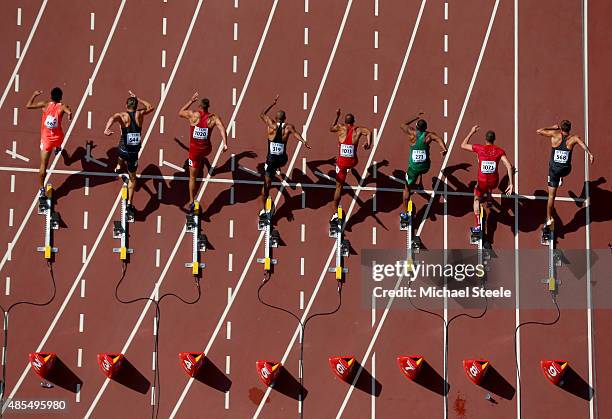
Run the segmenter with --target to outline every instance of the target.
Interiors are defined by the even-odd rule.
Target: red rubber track
[[[186,152],[174,139],[187,144],[188,126],[175,114],[195,90],[212,99],[212,109],[228,124],[245,81],[251,80],[235,117],[235,132],[203,194],[204,230],[209,240],[200,301],[191,307],[169,298],[162,302],[159,335],[160,417],[168,417],[175,408],[179,417],[251,417],[267,391],[256,377],[254,365],[257,359],[281,360],[298,326],[293,318],[259,304],[255,295],[262,279],[261,244],[250,259],[260,234],[255,227],[260,186],[243,182],[262,180],[239,167],[257,171],[266,154],[263,126],[257,116],[275,95],[280,94],[279,106],[300,131],[312,115],[307,134],[313,150],[299,149],[289,180],[321,187],[287,188],[274,217],[283,243],[272,254],[279,262],[262,294],[267,301],[301,314],[316,290],[310,314],[335,308],[338,300],[333,274],[323,274],[334,241],[326,236],[333,183],[315,174],[315,170],[334,177],[335,136],[327,131],[338,107],[355,114],[358,124],[385,130],[375,150],[376,175],[370,170],[362,185],[397,191],[361,190],[345,232],[355,252],[345,262],[349,269],[340,312],[308,323],[304,348],[305,417],[336,417],[350,387],[330,373],[328,356],[352,354],[364,367],[364,376],[343,410],[343,417],[395,417],[445,417],[444,396],[406,380],[397,369],[396,356],[420,353],[440,376],[444,375],[444,330],[441,319],[413,310],[391,308],[368,358],[362,360],[385,310],[363,305],[360,258],[364,249],[404,248],[405,234],[397,228],[402,185],[389,176],[402,177],[407,155],[399,125],[416,111],[425,110],[430,129],[451,138],[459,120],[461,125],[447,164],[453,175],[448,191],[468,192],[475,175],[474,156],[460,149],[460,142],[473,124],[479,124],[478,143],[486,129],[494,129],[511,162],[518,161],[519,194],[544,196],[549,144],[534,130],[564,118],[571,119],[575,133],[585,133],[581,4],[548,0],[518,7],[518,115],[514,110],[514,3],[500,2],[465,114],[460,114],[496,1],[449,3],[449,20],[444,17],[444,2],[427,1],[402,79],[387,119],[383,120],[422,1],[381,2],[376,17],[373,2],[353,1],[316,108],[312,110],[348,1],[310,2],[306,14],[303,2],[264,2],[205,0],[158,118],[147,117],[143,132],[154,124],[140,160],[139,172],[145,175],[136,192],[137,223],[130,225],[130,247],[135,249],[119,294],[125,299],[149,296],[160,279],[160,295],[171,291],[189,300],[196,296],[190,271],[183,264],[191,260],[191,235],[179,242],[188,190],[184,173],[167,164],[186,167]],[[18,308],[11,314],[7,369],[7,395],[19,384],[15,399],[64,399],[69,405],[68,417],[145,417],[150,414],[154,315],[152,306],[141,319],[144,303],[122,305],[113,296],[121,271],[109,221],[120,217],[112,208],[121,184],[97,172],[109,172],[116,162],[116,138],[101,135],[108,116],[122,108],[128,89],[157,104],[174,66],[198,1],[148,2],[127,1],[95,81],[56,169],[94,173],[52,173],[63,228],[55,232],[57,297],[47,308]],[[121,3],[113,2],[49,2],[19,71],[19,92],[12,88],[0,110],[1,215],[13,210],[13,223],[0,231],[0,242],[11,243],[28,211],[35,189],[38,158],[39,111],[27,111],[24,106],[33,90],[62,86],[66,102],[76,111]],[[520,329],[520,417],[590,418],[588,401],[550,385],[539,370],[540,358],[567,359],[580,378],[589,382],[589,316],[585,309],[563,309],[569,298],[587,305],[587,283],[567,280],[560,291],[561,321],[552,327],[526,326]],[[493,394],[496,405],[484,398],[488,391],[469,382],[461,366],[462,358],[486,357],[511,389],[517,390],[513,336],[516,325],[515,309],[495,309],[480,319],[459,318],[448,329],[448,418],[519,417],[516,393]],[[597,159],[590,168],[590,248],[604,249],[609,241],[610,217],[604,203],[609,196],[606,135],[610,64],[605,53],[609,36],[606,18],[612,11],[606,1],[589,1],[589,144]],[[42,217],[32,213],[1,271],[0,303],[5,307],[18,300],[45,300],[50,291],[47,269],[35,246],[43,245]],[[494,250],[511,254],[517,233],[519,250],[540,249],[539,228],[544,217],[545,201],[520,198],[516,215],[514,199],[498,199],[492,218]],[[420,235],[428,249],[467,248],[472,198],[451,195],[436,198]],[[41,3],[10,1],[0,6],[8,21],[2,26],[0,78],[4,89],[15,67],[15,40],[24,45]],[[612,346],[605,332],[610,310],[593,310],[594,417],[612,416],[609,350]],[[46,390],[31,370],[20,383],[29,353],[35,350],[50,329],[42,350],[55,352],[83,384],[78,395],[59,386]],[[297,391],[299,346],[296,340],[284,365],[295,385],[271,391],[259,417],[292,417],[298,415]],[[587,238],[587,206],[559,200],[559,249],[584,249]],[[547,276],[547,263],[515,265],[507,256],[503,284],[513,289],[518,268],[521,300],[541,294],[542,308],[550,298],[538,278]],[[127,345],[126,357],[138,372],[131,383],[106,382],[94,358],[98,352],[119,352]],[[207,379],[189,384],[179,365],[176,353],[207,350]],[[559,190],[559,196],[583,192],[585,170],[582,150],[575,150],[572,173]],[[557,312],[551,309],[521,309],[519,321],[550,320]],[[431,172],[422,180],[430,190],[442,160],[433,145]],[[273,9],[272,20],[252,75],[248,72]],[[414,194],[419,223],[429,196]],[[107,164],[106,168],[86,159],[86,141],[94,141],[93,157]],[[358,173],[366,172],[369,152],[359,149]],[[449,299],[448,318],[466,310]],[[7,154],[14,141],[27,162]],[[592,286],[596,305],[605,307],[602,293]],[[22,7],[22,26],[15,26],[16,7]],[[517,156],[514,141],[515,116],[519,122]],[[592,281],[603,281],[603,271],[594,268]],[[348,210],[353,194],[345,193],[341,203]],[[212,160],[221,137],[214,132]],[[449,35],[449,52],[444,52],[443,35]],[[166,50],[166,68],[161,68],[161,50]],[[161,35],[163,17],[167,18],[167,35]],[[94,45],[94,63],[89,62],[89,45]],[[5,295],[5,278],[10,277],[10,295]],[[290,159],[297,150],[295,141],[288,148]],[[90,30],[91,12],[95,13],[95,30]],[[238,23],[238,40],[233,39],[234,22]],[[444,67],[448,67],[448,84],[443,83]],[[79,332],[79,316],[84,315],[83,332]],[[79,347],[83,363],[77,365]]]

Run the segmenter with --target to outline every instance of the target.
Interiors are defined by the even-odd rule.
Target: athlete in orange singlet
[[[49,160],[52,150],[57,154],[61,153],[61,148],[64,138],[64,133],[62,129],[62,118],[64,114],[68,115],[69,120],[73,119],[71,108],[61,102],[63,93],[59,87],[56,87],[51,90],[51,100],[35,101],[36,97],[43,92],[39,90],[34,92],[26,105],[26,109],[42,109],[41,136],[41,141],[40,145],[41,153],[41,158],[39,170],[39,179],[40,195],[44,197],[45,191],[44,184]]]

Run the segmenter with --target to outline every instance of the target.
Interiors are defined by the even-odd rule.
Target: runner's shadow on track
[[[45,379],[50,382],[71,392],[76,393],[82,389],[83,381],[58,357],[56,357],[53,366],[50,370],[48,375]]]
[[[415,382],[428,390],[433,392],[442,396],[446,396],[450,390],[450,386],[444,379],[427,361],[423,360],[423,364],[420,372],[416,378]]]
[[[120,368],[113,380],[141,394],[147,394],[150,387],[150,383],[131,363],[128,359],[124,357]]]
[[[55,199],[58,200],[66,196],[71,192],[85,187],[85,177],[89,177],[89,186],[90,188],[117,181],[117,175],[108,172],[115,167],[118,157],[118,153],[116,147],[112,147],[106,151],[107,158],[98,159],[108,166],[105,168],[94,162],[88,159],[86,148],[79,146],[70,155],[66,150],[62,150],[62,155],[65,165],[69,167],[75,163],[80,161],[81,167],[80,172],[69,175],[63,183],[55,190],[54,195]],[[97,172],[108,173],[108,175],[87,176],[84,172]],[[96,147],[92,142],[87,142],[90,146],[92,151]]]
[[[589,196],[591,202],[589,206],[589,218],[591,223],[600,222],[606,222],[612,220],[612,212],[609,207],[604,204],[612,201],[612,190],[600,188],[608,181],[603,176],[588,182]],[[583,202],[575,202],[581,208],[575,213],[573,218],[564,226],[560,229],[562,233],[570,233],[575,232],[586,225],[586,214],[587,208]],[[585,199],[586,197],[586,184],[584,184],[579,198]],[[571,190],[569,194],[573,199],[578,198]]]
[[[289,371],[282,366],[278,376],[275,380],[272,388],[282,394],[295,400],[299,400],[300,396],[305,400],[309,391],[302,387],[298,380],[295,379]]]
[[[186,213],[188,211],[184,208],[189,199],[188,192],[188,161],[185,160],[182,167],[184,171],[177,171],[172,175],[173,179],[168,182],[162,178],[162,173],[158,165],[150,164],[141,172],[141,178],[137,180],[136,191],[143,189],[149,194],[149,199],[141,210],[137,210],[135,217],[136,221],[145,221],[147,217],[158,210],[161,204],[175,206]],[[160,201],[158,193],[160,186],[162,198]],[[147,178],[147,176],[154,176],[154,179]]]
[[[261,190],[261,186],[258,184],[233,183],[226,189],[222,191],[213,199],[209,205],[203,205],[204,210],[202,217],[204,221],[210,222],[211,217],[220,213],[225,206],[231,205],[232,186],[234,189],[234,203],[246,203],[255,200],[260,196]],[[225,163],[214,170],[215,175],[222,173],[231,173],[233,181],[243,180],[258,181],[262,181],[262,178],[251,173],[240,170],[240,162],[246,159],[254,159],[258,155],[252,151],[246,151],[235,155],[234,158],[235,170],[231,171],[231,156]],[[263,162],[257,168],[257,173],[262,173],[263,169]],[[243,172],[248,178],[244,178],[242,174]],[[255,213],[252,217],[256,217]]]
[[[200,382],[220,392],[225,392],[229,391],[232,385],[232,381],[225,375],[222,372],[213,362],[210,358],[206,357],[202,366],[198,373],[194,378]]]
[[[567,369],[563,378],[563,384],[558,387],[584,400],[589,401],[593,398],[595,390],[574,370],[568,365]]]
[[[514,397],[516,392],[514,387],[491,365],[490,365],[482,382],[481,387],[498,396],[507,400],[512,400]]]
[[[374,396],[379,397],[382,391],[382,385],[377,379],[373,378],[369,371],[365,368],[357,361],[355,361],[354,368],[356,372],[361,370],[358,380],[354,383],[354,387],[366,393]],[[354,376],[351,376],[349,382],[350,385],[354,379]]]

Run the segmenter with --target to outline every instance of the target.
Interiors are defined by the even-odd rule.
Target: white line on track
[[[90,30],[93,31],[95,30],[95,14],[96,13],[92,12],[90,14]]]
[[[309,41],[309,29],[310,28],[306,27],[304,29],[304,45],[308,45]]]
[[[168,18],[164,17],[162,19],[162,35],[165,36],[167,35],[167,19]]]
[[[8,276],[4,279],[6,279],[5,284],[5,294],[6,296],[10,295],[10,277]]]
[[[303,61],[303,77],[306,78],[308,77],[308,61],[309,60],[305,59]]]
[[[19,78],[19,74],[16,74],[14,82],[14,92],[17,93],[19,92],[19,83],[20,79]]]
[[[39,24],[46,7],[48,0],[43,0],[38,12],[37,16],[34,22],[31,30],[29,34],[25,45],[18,59],[17,63],[2,95],[0,98],[0,108],[2,107],[6,99],[8,93],[10,89],[13,84],[15,76],[18,73],[29,47],[35,33]]]
[[[21,26],[22,24],[22,10],[21,8],[17,8],[17,23],[16,21],[17,26]]]
[[[236,22],[234,22],[233,27],[233,40],[236,41],[238,40],[238,23]]]

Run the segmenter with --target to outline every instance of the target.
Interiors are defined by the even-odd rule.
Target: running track
[[[553,309],[491,310],[481,319],[460,318],[449,327],[448,376],[450,391],[446,397],[407,381],[398,371],[394,357],[405,352],[421,353],[441,376],[444,370],[444,329],[439,318],[413,311],[362,306],[359,255],[364,248],[402,248],[405,237],[397,228],[401,184],[390,178],[406,167],[398,126],[411,113],[424,109],[431,128],[454,145],[445,161],[434,150],[431,174],[424,182],[430,190],[442,163],[449,171],[447,192],[468,192],[473,175],[472,159],[458,144],[473,123],[497,130],[499,142],[519,170],[516,180],[520,196],[544,195],[548,143],[534,134],[536,128],[568,117],[596,154],[596,164],[585,169],[581,151],[575,152],[573,172],[559,191],[565,197],[572,193],[591,198],[589,206],[572,199],[558,201],[561,249],[607,248],[610,216],[603,203],[612,195],[607,184],[605,132],[611,64],[604,54],[608,37],[607,18],[612,12],[607,2],[542,1],[530,7],[510,1],[441,2],[428,0],[388,3],[375,1],[160,1],[50,2],[3,1],[2,49],[0,118],[1,160],[2,210],[8,222],[2,232],[1,305],[25,299],[44,300],[50,292],[47,269],[35,248],[42,244],[42,219],[31,209],[37,165],[39,114],[23,108],[32,90],[60,85],[76,114],[65,145],[68,155],[58,158],[51,176],[64,226],[54,236],[60,250],[54,268],[59,287],[53,304],[43,308],[19,308],[11,313],[6,392],[17,399],[51,398],[68,400],[70,417],[143,416],[150,414],[154,310],[145,304],[122,305],[114,299],[114,287],[121,273],[109,222],[118,218],[116,203],[119,185],[107,174],[116,162],[115,139],[101,135],[107,116],[121,108],[128,88],[159,105],[145,125],[146,143],[139,164],[144,178],[134,200],[140,215],[130,231],[134,254],[120,293],[127,299],[167,292],[190,298],[196,294],[185,262],[190,259],[190,237],[183,239],[184,214],[177,208],[186,204],[185,152],[174,139],[185,142],[187,128],[175,113],[195,90],[211,98],[213,108],[230,126],[230,151],[211,155],[217,169],[200,191],[206,217],[203,226],[213,248],[203,255],[206,264],[200,303],[190,307],[168,299],[162,303],[160,330],[161,417],[199,417],[204,410],[212,417],[292,417],[302,407],[307,417],[423,416],[446,417],[603,418],[612,415],[609,351],[612,345],[603,332],[610,319],[609,309],[585,310],[589,305],[604,307],[601,264],[588,273],[593,281],[568,281],[567,290],[582,308],[563,309],[563,288],[560,295],[561,321],[552,327],[521,327],[519,345],[521,384],[515,374],[513,332],[518,322],[554,318]],[[299,348],[294,319],[260,305],[255,296],[263,274],[255,259],[264,252],[255,225],[260,178],[253,174],[265,153],[259,114],[277,92],[291,122],[305,129],[313,150],[290,145],[287,173],[292,184],[278,199],[276,224],[285,245],[274,250],[279,262],[263,296],[300,314],[332,309],[338,301],[334,279],[325,272],[333,243],[326,233],[332,183],[314,172],[332,174],[335,146],[327,130],[337,106],[356,114],[358,123],[378,129],[372,154],[361,150],[358,172],[365,175],[357,199],[345,194],[342,205],[351,212],[346,234],[357,254],[350,257],[341,311],[330,317],[312,321],[307,328],[304,368],[307,397],[300,407],[294,388],[286,394],[264,389],[254,374],[255,359],[285,359],[286,370],[297,380]],[[493,219],[495,251],[538,249],[544,200],[505,198]],[[422,240],[429,249],[467,247],[467,227],[471,222],[470,197],[438,194],[422,222]],[[27,353],[38,349],[55,352],[83,383],[78,393],[60,388],[44,389],[27,365]],[[463,374],[461,359],[485,356],[516,393],[493,404]],[[540,358],[568,359],[576,373],[596,391],[590,402],[548,384],[538,369]],[[546,265],[520,263],[526,252],[505,260],[506,281],[522,300],[546,291],[533,277],[546,274]],[[95,361],[95,353],[122,351],[143,377],[127,386],[105,380]],[[326,357],[353,353],[380,391],[362,385],[354,390],[331,375]],[[190,382],[179,367],[176,352],[206,350],[211,380]],[[465,310],[452,301],[447,301],[446,319]],[[428,195],[414,198],[420,218],[427,207]],[[90,160],[85,149],[87,140],[95,145]]]

